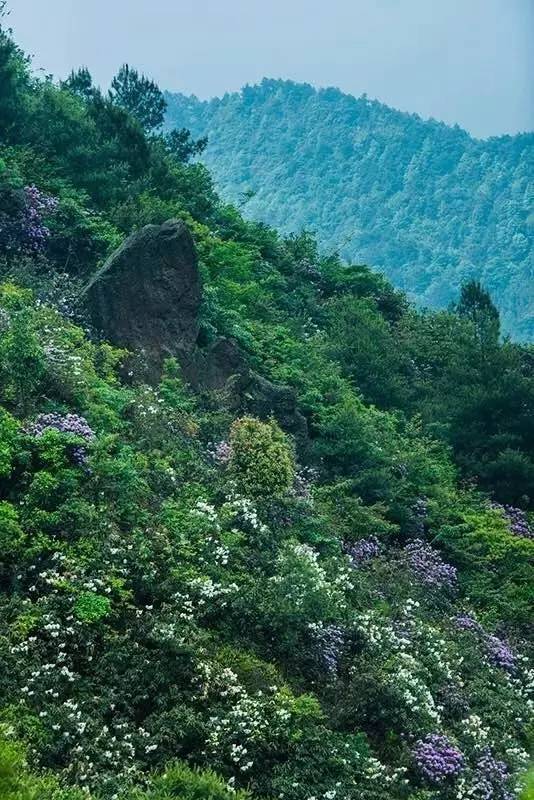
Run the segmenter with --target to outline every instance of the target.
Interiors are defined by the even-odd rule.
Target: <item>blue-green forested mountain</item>
[[[444,307],[457,298],[459,284],[472,277],[482,281],[500,308],[505,330],[518,339],[529,340],[534,337],[533,224],[533,199],[534,133],[475,140],[464,130],[396,110],[364,96],[356,98],[332,88],[318,90],[306,84],[266,79],[259,85],[245,87],[242,91],[206,102],[179,94],[167,94],[169,127],[187,127],[197,136],[208,135],[208,145],[203,155],[223,195],[233,201],[246,200],[245,214],[291,233],[304,227],[314,230],[326,249],[336,249],[348,260],[367,263],[379,269],[416,301],[429,307]]]

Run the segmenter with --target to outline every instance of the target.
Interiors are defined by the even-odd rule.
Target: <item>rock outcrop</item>
[[[169,357],[186,358],[195,346],[199,330],[199,312],[201,300],[201,286],[196,253],[192,236],[184,223],[178,220],[170,220],[160,225],[148,225],[129,237],[94,276],[84,291],[93,322],[112,342],[131,350],[144,352],[148,378],[158,379],[163,361]]]
[[[266,418],[273,415],[286,431],[294,435],[296,439],[302,442],[307,438],[307,421],[298,409],[296,395],[293,389],[285,385],[272,382],[250,369],[245,357],[235,341],[226,337],[219,337],[206,348],[195,348],[182,364],[184,377],[195,389],[222,392],[227,406],[236,411],[240,409],[260,418]]]
[[[157,383],[165,358],[174,357],[179,361],[185,379],[196,391],[215,391],[223,393],[226,404],[235,411],[242,410],[263,418],[274,415],[286,430],[302,441],[307,437],[306,419],[298,412],[295,392],[289,387],[273,383],[251,370],[243,353],[235,341],[221,336],[205,347],[198,346],[199,318],[202,292],[196,252],[192,236],[184,223],[178,220],[170,220],[160,225],[149,225],[130,236],[93,277],[84,291],[85,300],[95,326],[112,342],[142,356],[144,379]]]

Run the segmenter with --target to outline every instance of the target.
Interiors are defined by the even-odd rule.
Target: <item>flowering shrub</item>
[[[225,466],[230,462],[232,455],[232,448],[228,441],[223,440],[216,443],[208,443],[208,452],[214,463],[220,466]]]
[[[414,761],[419,771],[430,783],[438,784],[448,779],[457,777],[461,772],[464,765],[464,758],[461,752],[443,735],[436,733],[432,733],[417,741],[412,750]]]
[[[343,648],[346,642],[346,631],[343,627],[334,624],[310,623],[309,628],[313,636],[317,650],[317,654],[319,661],[325,670],[332,676],[336,676],[338,671],[340,659],[342,654]]]
[[[463,630],[467,630],[472,631],[476,633],[482,633],[482,627],[474,618],[467,614],[462,614],[454,617],[454,623],[458,629]]]
[[[41,437],[46,430],[53,429],[79,437],[86,440],[90,440],[94,437],[94,433],[88,424],[86,419],[78,415],[69,413],[70,414],[62,415],[56,413],[40,414],[35,421],[29,426],[28,431],[32,436]]]
[[[89,442],[94,439],[95,434],[84,417],[71,413],[64,415],[54,413],[40,414],[35,421],[27,428],[28,433],[38,438],[42,437],[46,430],[55,430]],[[82,445],[75,445],[71,451],[71,455],[74,462],[79,465],[85,465],[87,458],[87,449]]]
[[[456,568],[443,562],[439,553],[428,544],[419,538],[406,545],[404,552],[407,562],[417,579],[427,586],[451,588],[456,584],[457,574]]]
[[[293,493],[296,498],[308,502],[312,502],[312,489],[318,478],[318,471],[313,468],[310,467],[306,468],[301,468],[296,471],[293,488]]]
[[[490,749],[486,748],[476,763],[475,770],[475,785],[478,790],[480,797],[484,798],[493,799],[501,798],[505,800],[515,795],[509,790],[510,786],[510,773],[506,764],[493,756]]]
[[[526,512],[522,509],[509,505],[503,505],[493,502],[492,507],[503,514],[508,524],[512,534],[519,537],[530,538],[534,538],[534,531],[529,522]]]
[[[22,191],[21,203],[15,203],[11,215],[3,211],[0,217],[0,246],[7,251],[22,253],[37,253],[43,250],[50,235],[50,232],[44,221],[46,217],[54,213],[58,205],[58,200],[42,192],[34,185],[24,187]]]
[[[500,639],[496,635],[485,636],[485,643],[490,661],[497,666],[512,673],[516,666],[516,659],[511,649],[508,644]]]
[[[279,692],[276,686],[267,693],[261,691],[251,694],[240,683],[233,671],[227,668],[212,680],[211,692],[215,692],[225,701],[217,714],[210,718],[211,725],[206,744],[206,748],[220,769],[233,765],[242,773],[250,772],[256,764],[256,759],[263,755],[278,738],[286,739],[290,734],[292,714],[292,699]]]
[[[378,540],[375,536],[371,536],[365,539],[362,539],[353,544],[346,546],[345,551],[351,560],[352,564],[356,567],[378,556],[380,552],[380,545]]]
[[[345,610],[347,606],[347,595],[352,588],[352,575],[345,560],[329,563],[321,559],[318,551],[309,545],[300,543],[288,542],[283,548],[277,560],[277,572],[269,579],[274,591],[271,597],[275,608],[278,607],[286,613],[297,614],[312,614],[316,608],[323,616]]]
[[[455,626],[461,630],[465,631],[469,631],[475,634],[483,646],[491,664],[496,666],[509,672],[514,672],[517,666],[516,657],[508,643],[507,643],[495,635],[491,635],[486,633],[481,625],[477,621],[467,614],[458,615],[454,620]]]

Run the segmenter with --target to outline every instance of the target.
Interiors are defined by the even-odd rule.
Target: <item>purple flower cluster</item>
[[[483,630],[480,624],[472,617],[467,614],[461,614],[454,618],[454,623],[458,629],[463,630],[467,630],[472,631],[476,633],[482,633]]]
[[[465,613],[456,617],[454,620],[456,627],[461,630],[470,631],[478,635],[481,639],[486,648],[489,659],[492,664],[509,672],[513,672],[516,667],[516,658],[511,648],[505,641],[494,635],[486,634],[481,625],[474,619]]]
[[[340,626],[333,624],[324,625],[318,624],[309,626],[313,634],[320,661],[328,673],[335,676],[338,671],[340,658],[345,642],[345,630]]]
[[[510,780],[510,773],[506,764],[495,758],[487,747],[481,756],[477,761],[475,771],[475,783],[477,791],[476,797],[482,800],[512,800],[514,794],[508,790],[507,786]]]
[[[52,429],[89,441],[93,439],[95,435],[85,418],[76,414],[69,414],[63,415],[56,413],[49,413],[47,414],[40,414],[35,421],[27,429],[28,433],[36,437],[41,437],[46,430]],[[82,445],[75,445],[71,452],[74,462],[80,466],[85,464],[87,459],[87,453],[86,448]]]
[[[29,186],[25,188],[26,202],[26,206],[23,223],[28,249],[35,251],[39,251],[43,249],[50,232],[43,222],[43,217],[53,213],[57,208],[58,202],[56,198],[42,193],[36,186]]]
[[[494,665],[503,669],[509,672],[513,672],[516,667],[516,659],[514,653],[506,642],[493,635],[489,635],[485,637],[485,642],[489,658]]]
[[[407,544],[405,548],[405,553],[409,567],[412,569],[418,579],[424,584],[430,586],[451,588],[455,585],[457,577],[457,571],[455,567],[444,562],[441,558],[440,554],[427,543],[420,539],[416,539]]]
[[[412,751],[413,758],[421,775],[432,783],[440,783],[450,778],[458,777],[464,765],[464,756],[443,734],[433,733],[417,741]]]
[[[534,531],[530,525],[525,511],[519,508],[509,505],[503,505],[493,502],[492,507],[497,510],[501,511],[505,517],[509,525],[510,531],[513,535],[524,538],[534,538]]]
[[[372,559],[379,555],[380,551],[380,544],[378,540],[375,536],[370,536],[370,537],[362,539],[352,544],[346,545],[345,551],[349,556],[352,562],[352,566],[356,567],[367,561]]]
[[[37,253],[42,251],[50,235],[50,231],[44,222],[44,218],[56,211],[58,203],[57,199],[42,192],[34,185],[25,187],[22,191],[22,201],[14,214],[2,214],[1,225],[1,238],[3,247],[8,250],[25,253]]]
[[[209,443],[208,448],[208,452],[211,458],[218,466],[226,466],[230,460],[232,453],[232,447],[227,441],[223,440],[217,443]]]

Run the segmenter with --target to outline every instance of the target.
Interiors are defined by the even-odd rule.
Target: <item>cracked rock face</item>
[[[158,377],[164,359],[172,356],[181,359],[193,351],[199,330],[199,311],[202,293],[196,252],[192,236],[184,223],[178,220],[170,220],[160,225],[148,225],[130,236],[94,276],[84,292],[95,325],[114,343],[133,351],[144,350],[149,376]]]

